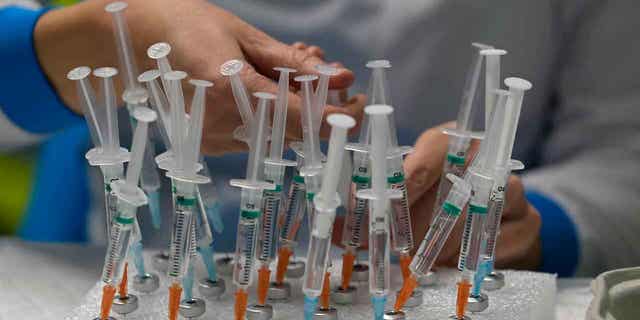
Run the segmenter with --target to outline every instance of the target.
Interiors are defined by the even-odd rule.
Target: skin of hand
[[[202,147],[204,153],[213,155],[246,150],[246,144],[233,139],[232,131],[242,123],[231,92],[230,81],[219,73],[220,65],[231,58],[246,61],[241,77],[249,92],[265,91],[276,94],[278,74],[272,67],[283,66],[297,69],[298,73],[292,75],[286,139],[297,139],[301,138],[300,115],[301,98],[293,93],[294,75],[316,73],[314,66],[323,63],[324,52],[318,47],[299,43],[288,45],[277,41],[231,14],[203,0],[129,0],[125,15],[133,45],[139,72],[157,68],[155,61],[146,56],[146,49],[155,42],[168,42],[173,48],[168,58],[174,70],[186,71],[191,78],[204,79],[214,82],[214,87],[207,91],[207,109],[205,118]],[[36,24],[34,35],[34,44],[39,61],[46,75],[64,103],[77,113],[81,113],[74,83],[66,79],[66,73],[76,66],[85,65],[94,68],[105,66],[118,66],[117,53],[111,15],[104,11],[104,6],[112,1],[97,0],[83,2],[73,6],[45,13]],[[349,114],[357,119],[361,118],[365,101],[364,95],[355,95],[342,107],[327,105],[324,116],[337,112]],[[354,77],[351,71],[341,67],[339,74],[331,78],[330,89],[346,89],[352,84]],[[183,82],[187,109],[193,89],[188,83]],[[323,121],[321,135],[328,136],[330,129]],[[117,76],[116,91],[122,92],[123,84]]]
[[[541,263],[541,254],[540,233],[541,221],[539,213],[525,198],[523,184],[518,176],[512,175],[508,181],[505,203],[496,250],[496,268],[537,269]],[[441,130],[446,126],[454,126],[452,122],[429,129],[420,136],[415,145],[415,151],[407,157],[404,166],[407,178],[407,184],[416,248],[425,236],[433,214],[433,207],[447,149],[448,138]],[[449,238],[436,262],[436,266],[453,267],[457,265],[462,233],[466,214],[462,214],[459,218]],[[470,150],[470,154],[475,154],[479,145],[478,141],[473,141]]]

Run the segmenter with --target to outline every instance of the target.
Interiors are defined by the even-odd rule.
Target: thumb
[[[248,27],[237,37],[244,54],[258,72],[276,80],[279,74],[272,69],[275,67],[283,66],[296,69],[299,74],[317,74],[315,67],[316,65],[327,63],[312,52],[314,51],[300,49],[283,43],[272,38],[266,34],[252,27]],[[331,89],[341,89],[349,87],[354,82],[354,76],[353,72],[345,68],[340,68],[339,73],[331,78],[329,85]]]

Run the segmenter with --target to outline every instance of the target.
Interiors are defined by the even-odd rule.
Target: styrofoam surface
[[[504,271],[508,284],[501,290],[489,293],[491,306],[483,312],[470,315],[474,319],[516,320],[521,319],[553,319],[556,290],[556,282],[555,275],[534,272],[512,271]],[[430,288],[424,289],[424,302],[421,306],[407,310],[408,319],[446,319],[453,314],[455,299],[455,284],[458,274],[456,270],[443,270],[437,272],[438,278],[437,284]],[[167,283],[163,277],[161,288],[152,295],[139,295],[141,308],[125,318],[129,320],[166,319]],[[341,319],[357,320],[371,319],[372,315],[368,301],[367,284],[362,284],[358,291],[357,303],[351,306],[337,306]],[[302,305],[302,294],[300,288],[300,279],[292,282],[294,295],[289,303],[274,304],[274,319],[301,319],[303,310]],[[91,320],[97,315],[102,284],[98,283],[87,294],[83,303],[72,311],[65,319],[72,320]],[[207,301],[207,312],[201,319],[233,319],[233,305],[231,279],[226,279],[229,291],[218,301]],[[392,281],[394,292],[399,288],[401,279],[399,270],[394,266]],[[339,269],[340,263],[334,263],[332,282],[338,284]],[[389,308],[396,297],[390,295],[388,303]],[[204,274],[199,267],[199,275]],[[197,289],[193,293],[198,296]]]

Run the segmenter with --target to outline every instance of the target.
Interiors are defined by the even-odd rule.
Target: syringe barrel
[[[111,188],[111,183],[117,180],[122,179],[124,175],[123,173],[124,169],[122,164],[116,164],[114,165],[106,165],[100,167],[103,174],[103,180],[105,188],[104,190],[105,204],[105,218],[106,232],[107,236],[111,236],[111,226],[113,222],[114,217],[118,216],[117,212],[118,208],[117,207],[118,199],[115,193]]]
[[[491,192],[491,194],[488,206],[487,228],[486,239],[485,256],[492,260],[495,258],[495,249],[499,232],[504,204],[505,196],[507,189],[507,182],[510,171],[506,170],[500,170],[496,175],[496,180]]]
[[[241,194],[240,215],[237,230],[235,257],[236,261],[234,266],[233,275],[233,281],[236,286],[243,287],[251,285],[253,276],[254,265],[257,249],[257,240],[259,235],[260,221],[262,210],[262,190],[256,189],[243,189]]]
[[[324,210],[317,208],[317,213],[315,217],[314,225],[309,242],[309,247],[307,253],[307,262],[305,267],[305,271],[303,283],[303,291],[306,296],[319,296],[322,289],[324,277],[330,263],[329,255],[331,244],[331,236],[335,214],[335,210]]]
[[[388,161],[393,164],[388,167],[392,170],[387,179],[387,181],[391,189],[401,190],[402,197],[398,199],[390,199],[390,215],[391,237],[391,247],[394,252],[408,253],[414,247],[414,243],[411,218],[410,213],[407,190],[405,182],[404,170],[402,168],[402,159],[399,157]]]
[[[461,244],[458,267],[459,270],[469,270],[474,271],[477,269],[483,239],[487,239],[482,234],[486,232],[485,228],[488,210],[487,207],[492,186],[494,181],[491,177],[483,176],[470,170],[468,178],[473,187],[473,194],[470,200],[467,217],[464,228]]]
[[[387,296],[390,286],[390,236],[388,231],[384,229],[376,229],[369,232],[369,264],[371,269],[369,273],[369,291],[371,295],[382,296],[380,295]]]
[[[462,178],[464,171],[464,167],[470,142],[470,138],[454,136],[450,135],[449,137],[448,149],[443,168],[443,173],[441,177],[436,196],[436,200],[434,204],[434,208],[440,208],[447,196],[452,185],[451,181],[445,178],[447,174],[453,174]]]
[[[303,177],[296,173],[293,178],[290,185],[288,195],[285,204],[285,208],[281,212],[278,219],[279,241],[279,246],[285,246],[294,247],[297,233],[300,226],[306,210],[306,191]]]
[[[318,174],[307,176],[305,178],[306,201],[308,220],[310,222],[310,226],[313,226],[314,218],[316,210],[313,200],[316,195],[320,192],[320,188],[322,183],[322,175],[318,173]]]
[[[180,281],[184,275],[190,259],[192,251],[191,244],[192,240],[193,225],[195,222],[194,211],[195,213],[197,202],[194,184],[173,180],[174,196],[174,206],[175,210],[173,222],[172,235],[170,247],[170,263],[167,275],[175,281]]]
[[[444,203],[439,209],[427,233],[421,243],[410,265],[411,272],[420,276],[425,276],[430,271],[446,242],[458,218],[469,199],[471,190],[468,184],[461,180],[454,184]]]
[[[105,256],[102,274],[102,281],[106,284],[115,285],[120,278],[123,265],[126,259],[135,221],[136,207],[129,204],[121,200],[118,204],[118,216],[115,217],[110,233],[107,251]]]
[[[281,209],[282,197],[282,186],[285,167],[275,165],[265,164],[265,176],[266,180],[275,184],[275,189],[271,190],[265,190],[263,196],[263,211],[261,221],[261,229],[259,238],[258,253],[258,260],[267,263],[274,257],[275,250],[276,226],[276,221],[279,215]]]
[[[353,176],[352,179],[350,195],[350,203],[345,218],[342,236],[342,244],[346,247],[356,249],[361,246],[364,228],[368,222],[367,219],[369,215],[369,200],[356,197],[357,191],[370,188],[369,177]]]

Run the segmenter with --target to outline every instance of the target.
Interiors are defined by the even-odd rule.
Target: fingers
[[[501,268],[506,267],[520,269],[535,269],[540,265],[541,259],[540,238],[539,233],[541,225],[540,215],[534,207],[527,203],[520,220],[503,220],[497,243],[496,252],[496,267]]]
[[[366,102],[366,96],[362,94],[358,94],[350,98],[347,103],[340,107],[337,106],[327,105],[324,110],[323,119],[321,126],[320,133],[321,137],[328,138],[330,134],[331,128],[326,121],[326,118],[330,115],[335,113],[339,113],[346,114],[352,117],[356,120],[357,124],[356,126],[350,129],[350,133],[358,132],[360,123],[363,116]]]
[[[278,66],[284,66],[297,69],[299,74],[316,74],[315,65],[327,63],[323,59],[324,53],[319,47],[313,46],[307,46],[301,42],[291,46],[275,40],[264,33],[252,27],[247,27],[244,31],[240,33],[238,41],[241,45],[243,51],[247,57],[254,65],[259,72],[275,79],[277,75],[272,69]],[[354,82],[354,73],[347,69],[341,68],[339,73],[331,78],[329,84],[330,88],[335,89],[347,88]]]
[[[447,150],[448,137],[442,131],[443,126],[438,126],[428,130],[421,135],[415,144],[414,152],[408,155],[404,163],[404,168],[407,179],[406,182],[408,190],[410,204],[414,203],[437,182],[441,175],[442,171],[443,163]]]
[[[524,195],[524,187],[520,178],[513,175],[509,177],[506,192],[504,209],[502,218],[505,220],[517,220],[522,218],[526,213],[528,204]]]

